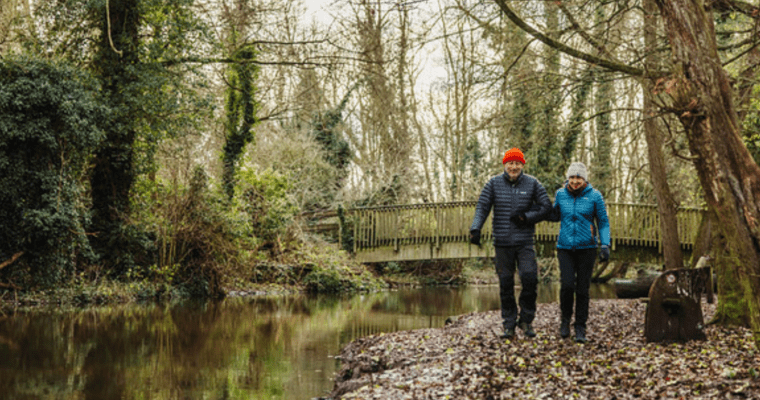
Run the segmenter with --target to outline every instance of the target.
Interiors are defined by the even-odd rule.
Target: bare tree
[[[644,121],[644,131],[647,145],[650,175],[658,206],[658,213],[660,220],[660,231],[666,269],[675,269],[683,267],[683,256],[680,246],[677,221],[677,203],[673,197],[667,179],[666,169],[661,137],[656,118],[657,111],[651,96],[653,92],[653,82],[644,79]],[[657,24],[656,6],[653,0],[644,0],[644,21],[645,49],[646,55],[645,68],[649,71],[655,71],[658,66],[656,54],[657,42],[656,38]]]

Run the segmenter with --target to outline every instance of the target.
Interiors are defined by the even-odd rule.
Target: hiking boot
[[[536,336],[536,332],[532,328],[531,324],[524,322],[519,322],[518,326],[524,333],[524,335],[531,338]]]
[[[505,328],[504,333],[499,337],[502,339],[510,339],[514,338],[515,334],[515,329],[513,328]]]
[[[582,326],[575,326],[575,337],[574,342],[584,344],[588,342],[588,340],[586,337],[586,328]]]
[[[568,319],[562,319],[560,327],[560,337],[564,339],[569,337],[570,335],[570,320]]]

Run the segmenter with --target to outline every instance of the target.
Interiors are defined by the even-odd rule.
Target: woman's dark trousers
[[[518,271],[522,288],[519,297],[519,317],[521,322],[531,324],[535,317],[536,307],[538,275],[538,268],[533,245],[525,245],[521,246],[511,246],[507,247],[495,246],[495,268],[499,279],[501,308],[504,329],[515,329],[518,314],[514,291],[515,282],[514,277],[516,264]]]
[[[576,328],[580,327],[585,329],[588,317],[589,301],[589,287],[597,251],[595,247],[590,249],[570,250],[558,249],[557,256],[559,262],[561,286],[560,291],[560,305],[562,316],[562,320],[569,322],[573,314],[573,300],[575,300],[575,319],[574,324]]]

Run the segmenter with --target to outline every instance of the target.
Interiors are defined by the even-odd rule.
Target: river
[[[397,290],[347,296],[313,296],[301,295],[228,298],[219,302],[185,302],[173,304],[134,304],[87,308],[37,307],[0,314],[0,399],[266,399],[307,400],[327,395],[333,387],[333,375],[340,366],[335,357],[343,346],[359,337],[385,332],[442,326],[448,316],[499,309],[498,286],[470,286],[461,288],[443,287]],[[538,302],[557,302],[557,285],[541,285]],[[592,286],[592,298],[612,298],[615,294],[608,286]]]

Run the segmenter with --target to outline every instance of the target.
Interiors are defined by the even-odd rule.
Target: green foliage
[[[38,2],[34,14],[35,29],[23,32],[18,36],[21,46],[30,53],[52,55],[68,60],[99,77],[103,91],[102,100],[111,110],[102,120],[106,138],[96,153],[93,172],[90,181],[92,196],[92,229],[101,233],[89,238],[105,264],[116,276],[133,266],[128,249],[144,242],[142,235],[132,227],[125,226],[130,210],[132,186],[139,174],[156,171],[154,152],[164,139],[185,134],[210,107],[197,89],[203,85],[204,79],[197,79],[200,68],[184,61],[196,58],[214,40],[208,34],[200,15],[193,10],[194,0],[129,0],[109,3],[103,0],[63,0],[48,2]]]
[[[529,152],[531,147],[531,138],[533,137],[535,130],[535,119],[534,112],[528,97],[526,96],[517,96],[512,111],[513,116],[514,132],[513,136],[514,146],[519,148],[525,153]]]
[[[480,182],[484,181],[489,171],[487,164],[487,159],[481,148],[479,140],[474,136],[467,138],[467,142],[460,166],[462,172],[469,167],[471,175],[473,181]]]
[[[343,112],[353,91],[359,86],[356,83],[346,94],[338,106],[334,108],[316,116],[312,122],[313,135],[322,146],[325,151],[325,159],[334,167],[340,171],[340,176],[345,177],[352,155],[348,142],[341,136],[341,132],[338,128],[343,121]]]
[[[609,193],[612,188],[612,122],[610,112],[612,105],[612,98],[615,94],[613,83],[608,80],[603,80],[597,84],[597,94],[595,100],[595,110],[598,115],[595,120],[596,124],[596,145],[593,150],[594,154],[593,165],[593,186],[598,190],[608,199],[612,199],[611,193]]]
[[[107,112],[98,96],[98,86],[92,78],[63,63],[51,63],[22,58],[5,58],[0,63],[0,138],[0,248],[4,259],[15,253],[24,252],[23,264],[31,275],[19,278],[31,278],[31,283],[53,285],[72,272],[77,254],[90,254],[83,228],[86,216],[81,180],[91,154],[104,137],[100,124]]]
[[[570,125],[564,138],[561,149],[562,162],[559,168],[559,174],[563,175],[571,162],[576,161],[572,158],[575,150],[582,136],[582,124],[586,118],[586,112],[588,100],[592,90],[593,79],[592,68],[587,68],[581,74],[578,86],[574,93],[572,101]]]
[[[131,277],[157,284],[177,285],[190,294],[201,297],[223,297],[222,285],[226,277],[235,273],[246,262],[247,250],[253,247],[250,238],[250,227],[243,215],[229,211],[226,200],[208,188],[208,179],[204,170],[198,166],[193,172],[189,185],[184,186],[177,183],[169,184],[147,180],[140,181],[136,188],[136,198],[143,206],[136,216],[146,231],[151,232],[156,250],[153,262],[130,269]]]
[[[335,193],[341,180],[336,169],[325,160],[324,156],[325,152],[310,133],[302,129],[292,129],[288,127],[283,129],[267,129],[257,133],[257,139],[255,145],[250,147],[245,164],[248,168],[260,171],[267,171],[285,176],[292,182],[298,182],[288,189],[289,200],[304,212],[318,209],[331,208],[335,202]]]
[[[334,265],[320,265],[314,267],[312,271],[303,278],[303,285],[307,291],[313,293],[333,293],[377,290],[385,286],[367,271],[356,272],[346,266]]]
[[[339,205],[337,211],[339,222],[341,229],[341,237],[342,249],[347,252],[353,252],[354,242],[353,224],[353,220],[349,221],[345,214],[345,210],[343,206]]]
[[[383,273],[388,274],[398,274],[402,272],[402,269],[400,265],[396,262],[389,262],[381,264]]]
[[[240,171],[239,178],[240,182],[239,189],[239,196],[243,210],[249,216],[253,234],[263,241],[271,243],[276,242],[280,236],[284,235],[300,210],[289,198],[291,187],[290,180],[285,176],[270,170],[259,173],[251,170]]]
[[[315,293],[338,292],[351,289],[351,281],[344,281],[342,276],[338,270],[319,268],[313,271],[305,277],[303,283],[307,290],[307,291]]]
[[[562,132],[558,131],[558,119],[557,110],[562,108],[558,105],[561,101],[558,91],[557,83],[550,77],[544,77],[541,82],[530,84],[531,81],[521,82],[520,87],[526,93],[537,92],[544,93],[540,98],[532,99],[528,96],[517,96],[514,101],[514,105],[511,111],[513,122],[512,134],[507,148],[514,146],[520,148],[526,156],[526,162],[525,173],[535,176],[544,186],[550,195],[564,182],[563,176],[565,171],[557,171],[557,166],[561,164]]]
[[[321,185],[319,189],[322,193],[318,196],[311,196],[314,200],[304,203],[305,210],[314,209],[330,208],[338,191],[345,185],[345,180],[348,174],[348,168],[353,156],[348,143],[342,136],[341,125],[343,121],[343,113],[353,91],[359,86],[359,82],[351,87],[340,102],[335,108],[316,113],[310,122],[310,129],[309,134],[321,148],[321,157],[332,170],[328,175],[331,180],[327,185]]]
[[[316,293],[358,291],[374,291],[386,287],[385,283],[373,276],[365,267],[354,260],[344,251],[323,243],[305,243],[292,253],[303,267],[308,272],[302,281],[303,286],[307,291]]]
[[[255,52],[248,49],[242,49],[235,57],[238,62],[233,65],[229,74],[228,81],[230,86],[227,90],[226,119],[225,127],[226,137],[223,153],[223,183],[225,192],[230,200],[234,196],[235,184],[235,173],[240,158],[244,151],[246,145],[254,140],[253,126],[256,122],[255,118],[256,102],[254,98],[255,90],[254,82],[257,75],[257,68],[251,61],[255,60]]]

